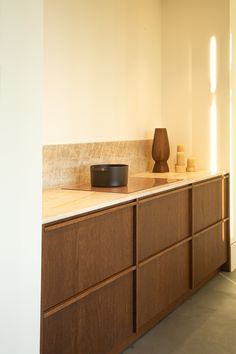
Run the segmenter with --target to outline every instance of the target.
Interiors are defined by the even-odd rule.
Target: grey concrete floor
[[[220,273],[183,304],[125,351],[122,354],[236,354],[236,270],[232,273]]]

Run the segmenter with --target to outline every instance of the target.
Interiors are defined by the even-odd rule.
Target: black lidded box
[[[90,168],[91,186],[94,187],[115,187],[126,186],[128,182],[128,165],[124,164],[100,164],[96,165],[91,165]]]

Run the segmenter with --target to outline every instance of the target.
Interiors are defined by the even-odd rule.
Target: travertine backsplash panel
[[[63,185],[69,184],[88,183],[90,176],[89,166],[93,164],[106,163],[124,163],[129,165],[129,170],[130,174],[151,170],[153,165],[153,161],[151,156],[152,140],[140,140],[136,141],[105,142],[97,143],[88,143],[61,145],[47,145],[43,147],[43,185],[45,189],[50,188],[59,187]]]

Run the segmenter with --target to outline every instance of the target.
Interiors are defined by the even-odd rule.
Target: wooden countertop
[[[198,172],[184,173],[177,173],[173,172],[165,173],[155,173],[147,172],[136,174],[135,177],[156,178],[181,179],[182,180],[173,183],[152,188],[128,194],[86,191],[55,189],[51,189],[43,191],[43,211],[42,224],[53,222],[90,212],[103,208],[134,200],[143,197],[180,187],[214,177],[221,176],[227,172],[222,172],[212,173],[208,171],[196,171]]]

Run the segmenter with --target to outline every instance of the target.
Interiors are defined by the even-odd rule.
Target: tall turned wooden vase
[[[154,134],[154,136],[152,148],[152,156],[155,162],[155,164],[153,168],[153,172],[161,172],[159,173],[169,172],[169,168],[167,162],[168,158],[169,160],[170,150],[168,136],[166,128],[156,128]]]

